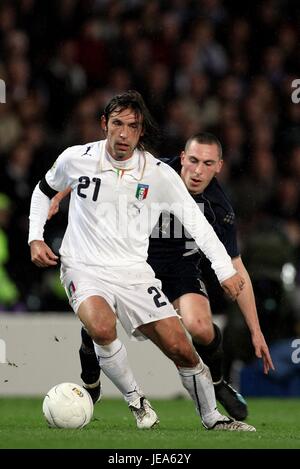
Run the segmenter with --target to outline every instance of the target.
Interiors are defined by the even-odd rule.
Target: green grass
[[[153,400],[152,402],[160,417],[160,425],[152,430],[142,431],[136,429],[133,417],[128,410],[124,401],[103,398],[101,402],[96,405],[93,420],[88,426],[81,430],[65,430],[48,428],[42,414],[42,399],[34,398],[1,398],[0,403],[0,448],[14,449],[29,448],[78,448],[137,449],[141,448],[156,449],[197,448],[201,449],[218,448],[271,448],[300,448],[300,410],[299,399],[248,399],[250,415],[247,421],[257,427],[257,433],[208,432],[202,427],[194,411],[192,402],[184,399],[172,400]]]

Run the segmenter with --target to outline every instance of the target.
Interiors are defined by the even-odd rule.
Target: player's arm
[[[67,188],[66,190],[56,193],[55,195],[51,200],[48,215],[48,220],[49,220],[59,211],[59,207],[60,203],[64,198],[68,196],[71,191],[71,188]]]
[[[54,194],[54,192],[48,185],[44,178],[35,188],[32,195],[31,202],[29,220],[29,237],[28,242],[30,246],[31,258],[32,262],[39,267],[56,266],[58,257],[54,254],[48,245],[44,242],[43,237],[44,227],[47,219],[50,203],[50,196]]]
[[[237,299],[238,304],[248,326],[251,334],[251,337],[256,356],[263,359],[264,373],[267,374],[270,369],[275,369],[271,358],[270,353],[263,334],[260,327],[256,306],[255,298],[251,280],[247,270],[244,265],[241,257],[235,257],[232,261],[235,268],[242,276],[245,281],[244,287]]]
[[[181,178],[170,168],[164,165],[163,169],[163,175],[167,178],[166,183],[168,186],[168,192],[164,194],[164,198],[168,203],[171,210],[180,221],[195,241],[198,246],[205,255],[211,261],[212,267],[221,285],[229,297],[234,300],[239,296],[244,284],[244,280],[240,274],[236,271],[228,254],[224,246],[217,236],[213,228],[209,223],[193,199],[188,192]]]
[[[50,201],[59,191],[63,191],[70,186],[70,181],[67,176],[68,172],[68,159],[73,150],[68,149],[62,153],[53,166],[47,173],[45,177],[38,183],[33,192],[31,202],[29,220],[29,233],[28,244],[30,245],[31,259],[38,267],[46,267],[56,265],[58,257],[52,251],[48,245],[44,241],[43,237],[45,224],[47,220],[50,205]]]

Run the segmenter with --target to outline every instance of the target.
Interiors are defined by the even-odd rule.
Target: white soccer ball
[[[43,413],[50,427],[76,429],[82,428],[90,422],[93,414],[94,407],[90,394],[82,387],[73,383],[62,383],[51,388],[45,397],[43,403]]]

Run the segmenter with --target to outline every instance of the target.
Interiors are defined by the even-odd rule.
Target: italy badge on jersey
[[[147,196],[149,187],[149,185],[142,184],[138,184],[137,186],[136,195],[135,193],[136,198],[140,201],[144,200]]]

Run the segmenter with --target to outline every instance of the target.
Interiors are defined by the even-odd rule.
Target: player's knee
[[[204,345],[211,343],[214,338],[214,330],[213,325],[210,321],[206,321],[202,319],[197,319],[199,320],[194,320],[191,326],[188,330],[194,339],[201,344]]]
[[[104,345],[108,344],[115,340],[117,335],[116,333],[116,329],[115,325],[111,324],[95,324],[89,327],[89,333],[92,338],[96,343]]]

